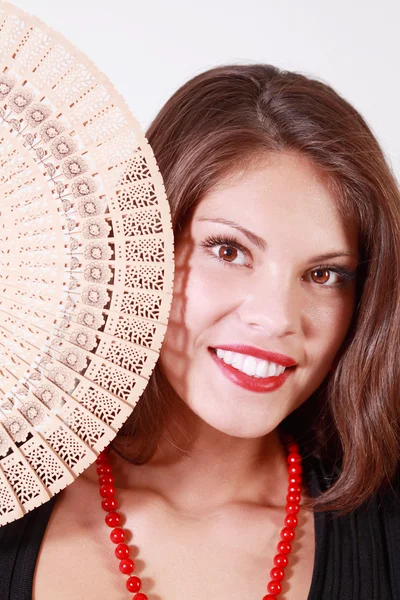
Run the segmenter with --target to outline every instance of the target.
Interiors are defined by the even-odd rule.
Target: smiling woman
[[[147,132],[166,186],[175,234],[175,287],[168,330],[154,374],[131,418],[113,443],[113,449],[136,466],[125,476],[129,490],[138,486],[138,479],[180,517],[212,519],[229,505],[247,507],[226,519],[221,538],[227,542],[233,533],[241,540],[239,566],[230,552],[223,563],[211,548],[217,541],[204,531],[204,541],[211,563],[192,546],[187,560],[179,559],[184,577],[197,563],[197,573],[209,573],[212,564],[218,575],[207,576],[209,596],[237,598],[237,590],[246,586],[247,595],[256,598],[263,576],[255,556],[266,556],[274,538],[273,509],[293,499],[285,494],[285,461],[281,434],[290,433],[300,444],[306,484],[299,519],[301,533],[292,547],[298,561],[285,571],[288,582],[268,584],[266,599],[275,600],[281,590],[285,600],[400,598],[400,584],[393,571],[400,540],[400,504],[391,493],[399,493],[399,403],[400,363],[397,351],[400,326],[400,200],[398,186],[369,127],[357,111],[326,84],[294,72],[281,71],[270,65],[221,66],[200,74],[181,87],[164,106]],[[152,557],[154,578],[169,597],[178,599],[181,579],[169,576],[154,556],[150,535],[140,538],[144,557]],[[193,598],[202,596],[205,587],[192,578],[185,580]],[[238,518],[247,523],[251,540],[238,525]],[[221,571],[230,572],[230,582],[221,583]],[[256,541],[261,527],[263,543]]]
[[[170,329],[180,331],[180,346],[175,349],[178,358],[187,340],[185,300],[204,292],[196,312],[196,319],[217,303],[224,303],[212,331],[202,331],[202,344],[256,342],[263,349],[291,351],[300,363],[297,376],[302,377],[307,390],[293,412],[281,423],[281,428],[294,434],[308,452],[320,454],[329,470],[340,465],[340,476],[312,506],[346,512],[356,508],[397,472],[399,449],[399,406],[397,389],[400,378],[400,363],[396,360],[400,319],[400,208],[398,186],[369,127],[358,112],[326,84],[297,73],[281,71],[270,65],[234,65],[214,68],[193,78],[174,93],[146,132],[164,180],[172,212],[176,251],[176,297],[182,304],[179,315],[174,309]],[[151,382],[122,433],[134,434],[136,461],[145,462],[153,455],[167,416],[183,417],[182,411],[173,412],[174,388],[163,375],[161,356]],[[323,325],[335,339],[326,360],[320,355],[320,341],[313,333]],[[315,369],[315,355],[322,368]],[[309,356],[309,343],[316,345]],[[328,370],[331,359],[336,368]]]
[[[193,78],[179,89],[163,107],[146,133],[165,183],[175,237],[175,278],[170,316],[160,358],[133,413],[110,446],[88,470],[53,500],[24,518],[25,531],[15,523],[0,529],[0,548],[11,548],[17,578],[28,559],[35,567],[33,590],[35,600],[98,597],[125,598],[110,563],[113,559],[98,500],[98,472],[104,504],[121,571],[129,576],[126,585],[135,600],[181,600],[258,598],[268,600],[400,600],[400,582],[395,567],[400,557],[399,406],[400,362],[397,348],[400,325],[400,198],[398,186],[369,127],[354,108],[325,83],[268,65],[233,65],[214,68]],[[136,545],[135,561],[131,561],[120,514]]]
[[[294,153],[282,152],[267,155],[255,165],[224,179],[197,204],[184,241],[176,244],[176,290],[171,311],[171,320],[160,357],[160,366],[175,390],[201,420],[230,436],[263,438],[275,430],[285,417],[304,402],[322,382],[332,364],[350,324],[355,305],[358,229],[355,224],[344,224],[337,213],[335,199],[308,160]],[[289,355],[286,373],[272,375],[256,379],[255,373],[242,373],[256,366],[252,358],[259,350]],[[223,349],[238,342],[251,348],[247,351],[210,360],[209,347]],[[332,249],[337,256],[333,268],[315,261],[315,253],[332,255]],[[233,226],[224,221],[224,214],[245,230],[232,239]],[[282,386],[278,403],[276,394],[261,394],[278,390]],[[243,390],[258,391],[258,395],[243,393]],[[244,232],[252,232],[250,241]]]

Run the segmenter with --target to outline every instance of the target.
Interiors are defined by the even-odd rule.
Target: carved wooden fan
[[[169,205],[152,150],[132,113],[110,82],[86,57],[58,33],[6,2],[0,2],[0,526],[19,518],[58,493],[94,462],[99,452],[113,440],[142,394],[157,361],[166,330],[172,298],[174,269],[173,240]]]

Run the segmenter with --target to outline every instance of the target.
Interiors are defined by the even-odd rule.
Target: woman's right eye
[[[229,237],[230,238],[209,236],[200,245],[203,247],[211,250],[211,256],[226,265],[231,264],[235,266],[246,266],[246,261],[244,257],[248,256],[248,252],[236,239]],[[240,262],[236,262],[238,258]]]

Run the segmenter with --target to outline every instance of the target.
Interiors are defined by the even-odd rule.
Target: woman
[[[399,560],[400,525],[399,478],[399,400],[400,363],[397,352],[400,320],[400,198],[397,184],[370,129],[357,111],[325,83],[266,65],[237,65],[214,68],[185,83],[162,108],[146,134],[157,160],[171,207],[175,239],[175,286],[168,329],[156,368],[140,401],[108,451],[63,492],[22,519],[0,529],[2,598],[29,600],[101,598],[156,600],[265,598],[269,600],[400,599],[400,578],[394,567]],[[135,568],[129,593],[124,585],[100,503],[98,474],[111,472],[115,479],[115,496]],[[269,570],[286,566],[273,562],[288,506],[298,496],[297,528],[289,517],[295,536],[283,579]],[[288,501],[288,458],[297,449],[291,438],[299,444],[302,466]]]

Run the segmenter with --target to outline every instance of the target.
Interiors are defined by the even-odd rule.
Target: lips
[[[280,376],[272,376],[264,378],[257,378],[250,376],[227,364],[221,359],[217,355],[213,348],[209,348],[210,355],[224,375],[231,381],[240,387],[241,387],[250,391],[262,393],[275,391],[277,389],[282,385],[295,369],[288,367]]]
[[[236,344],[231,345],[219,345],[217,346],[219,349],[248,355],[271,362],[273,362],[286,367],[291,367],[297,364],[296,360],[288,356],[278,353],[264,350],[254,347],[248,345]]]

